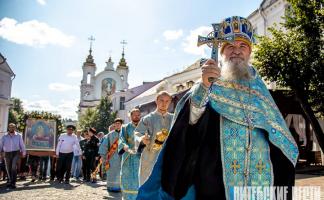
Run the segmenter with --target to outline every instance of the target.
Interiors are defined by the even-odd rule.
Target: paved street
[[[63,200],[102,199],[121,200],[121,193],[115,193],[107,194],[105,182],[100,181],[96,184],[88,183],[84,183],[72,181],[70,185],[63,184],[59,184],[55,182],[38,182],[32,183],[28,181],[17,181],[17,190],[7,190],[5,186],[5,182],[0,182],[0,199],[27,200],[39,200],[43,199],[50,200],[58,199]],[[296,186],[321,186],[321,199],[324,199],[324,176],[313,175],[297,174],[296,177]]]
[[[0,200],[8,199],[17,200],[52,200],[57,199],[64,200],[101,199],[121,200],[121,193],[114,193],[108,194],[106,188],[106,183],[99,181],[95,184],[91,183],[84,183],[72,181],[69,185],[66,184],[46,181],[46,182],[41,181],[33,183],[29,180],[25,181],[17,181],[17,189],[13,190],[7,190],[5,186],[5,182],[0,182]]]

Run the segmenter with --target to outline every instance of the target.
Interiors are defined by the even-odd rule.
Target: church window
[[[87,75],[87,84],[90,84],[91,76],[89,72]]]
[[[123,79],[124,81],[124,76],[123,75],[120,76],[122,81]]]
[[[120,110],[125,110],[125,97],[120,97]]]

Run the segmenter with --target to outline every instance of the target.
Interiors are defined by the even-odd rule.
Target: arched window
[[[91,76],[91,74],[89,72],[87,75],[87,84],[90,84]]]

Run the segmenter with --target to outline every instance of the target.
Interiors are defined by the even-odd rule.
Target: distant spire
[[[88,39],[90,42],[90,49],[89,52],[91,56],[92,50],[93,41],[95,41],[95,38],[91,35]]]
[[[112,62],[111,55],[112,51],[110,49],[109,53],[109,57],[108,62]]]
[[[113,63],[114,64],[112,61],[111,56],[111,51],[109,51],[109,55],[110,53],[108,61],[107,60],[105,70],[108,71],[114,71]]]
[[[89,55],[88,55],[85,63],[89,64],[94,65],[94,60],[92,54],[92,48],[93,42],[95,39],[92,35],[87,39],[91,42],[90,43]]]
[[[124,40],[123,39],[120,43],[123,45],[122,56],[121,60],[120,58],[119,66],[123,67],[127,67],[127,65],[124,55],[125,57],[125,45],[128,43]]]

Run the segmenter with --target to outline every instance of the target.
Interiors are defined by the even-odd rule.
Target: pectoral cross
[[[232,170],[233,168],[233,173],[236,174],[237,173],[237,169],[239,169],[241,167],[240,164],[237,164],[237,160],[233,160],[232,164],[231,165]]]
[[[262,174],[262,170],[265,169],[265,163],[264,165],[261,159],[260,159],[257,165],[256,166],[257,170],[258,169],[259,174]]]

